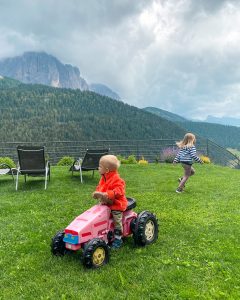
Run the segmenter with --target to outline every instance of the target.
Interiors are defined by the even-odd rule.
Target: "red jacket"
[[[109,171],[111,172],[103,174],[96,189],[96,191],[101,192],[106,192],[108,196],[108,198],[112,200],[113,201],[113,205],[108,205],[112,211],[113,210],[125,211],[127,207],[128,202],[126,197],[125,194],[125,180],[121,179],[117,171]]]

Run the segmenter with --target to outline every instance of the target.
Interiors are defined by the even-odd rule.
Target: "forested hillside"
[[[142,109],[145,111],[147,111],[159,116],[173,122],[179,122],[188,121],[185,118],[176,114],[169,112],[168,111],[153,107],[146,107]]]
[[[176,114],[171,113],[167,111],[152,107],[147,107],[143,109],[168,120],[170,120],[186,130],[186,131],[191,132],[195,134],[212,140],[223,147],[228,148],[227,147],[240,149],[240,127],[230,126],[205,122],[199,122],[187,120],[180,116]]]
[[[0,137],[1,141],[34,141],[79,140],[112,139],[136,139],[159,138],[179,138],[185,133],[184,129],[169,121],[137,108],[88,91],[81,92],[80,90],[62,89],[39,85],[27,85],[23,84],[10,88],[6,79],[6,89],[2,83],[0,90],[0,116],[1,120],[0,133]]]
[[[233,148],[240,149],[240,128],[235,126],[229,126],[225,125],[215,124],[204,122],[198,122],[184,121],[186,122],[177,123],[188,131],[194,132],[200,136],[208,138],[212,140],[218,144],[226,148],[231,147],[229,148]]]
[[[10,78],[2,77],[0,74],[0,92],[3,89],[11,88],[16,87],[22,83],[17,80]]]

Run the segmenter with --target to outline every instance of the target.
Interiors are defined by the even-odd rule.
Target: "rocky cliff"
[[[20,56],[11,58],[7,58],[0,61],[0,75],[16,79],[24,83],[33,83],[42,84],[55,87],[68,88],[84,90],[88,90],[89,88],[87,83],[80,75],[79,69],[68,64],[64,65],[55,57],[44,52],[27,52]]]
[[[50,86],[55,87],[63,88],[80,89],[81,91],[85,90],[89,90],[102,95],[107,96],[111,98],[116,100],[120,100],[120,96],[105,85],[98,83],[88,84],[85,79],[81,77],[80,72],[78,68],[69,64],[64,64],[60,62],[57,58],[44,52],[25,52],[22,56],[18,56],[4,59],[0,61],[0,76],[4,76],[15,79],[27,84],[41,84]]]

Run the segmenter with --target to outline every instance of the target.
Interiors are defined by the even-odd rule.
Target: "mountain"
[[[88,86],[85,80],[80,77],[80,73],[79,69],[68,64],[64,65],[55,57],[44,52],[27,52],[20,56],[11,58],[7,58],[0,61],[0,74],[4,76],[10,77],[20,81],[24,83],[37,83],[57,87],[73,88],[74,89],[87,90]]]
[[[3,86],[0,90],[0,117],[1,121],[0,132],[0,139],[2,142],[19,141],[23,142],[32,141],[47,141],[86,140],[113,139],[111,140],[136,139],[179,138],[185,134],[185,130],[181,128],[177,125],[167,120],[144,111],[135,107],[89,91],[84,91],[69,89],[64,89],[32,84],[21,84],[17,86],[10,88]]]
[[[120,100],[120,96],[117,93],[113,92],[110,88],[105,85],[101,84],[93,83],[89,85],[89,90],[90,90],[101,95],[110,97],[111,98],[116,100]]]
[[[0,62],[0,75],[13,78],[20,81],[24,83],[37,84],[42,84],[54,87],[67,88],[85,90],[91,90],[99,94],[107,96],[120,101],[120,97],[107,86],[99,83],[88,84],[85,79],[80,76],[80,72],[78,68],[69,64],[64,64],[60,62],[57,58],[44,52],[25,52],[22,56],[18,56],[10,58],[2,59]]]
[[[63,65],[59,60],[54,57],[43,52],[35,53],[37,52],[27,52],[20,56],[5,59],[0,62],[0,74],[9,77],[13,78],[25,83],[38,83],[56,87],[77,88],[84,90],[88,88],[86,83],[80,76],[79,69],[70,65]]]
[[[229,117],[215,117],[210,115],[206,118],[205,122],[212,123],[222,124],[222,125],[239,126],[240,128],[240,119]]]
[[[156,108],[150,107],[152,108],[145,108],[144,110],[150,111],[152,113],[174,122],[188,132],[192,132],[197,135],[203,137],[213,140],[216,143],[226,148],[233,148],[240,149],[240,127],[223,125],[219,124],[214,124],[206,122],[191,121],[184,118],[178,115]]]
[[[168,111],[153,107],[146,107],[142,109],[149,112],[150,112],[161,117],[173,122],[180,122],[188,120],[176,114],[169,112]]]

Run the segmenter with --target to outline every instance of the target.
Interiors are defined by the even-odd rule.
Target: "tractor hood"
[[[99,204],[94,206],[77,217],[67,226],[65,230],[65,234],[78,235],[79,244],[85,242],[90,239],[96,237],[102,232],[107,229],[110,215],[111,211],[109,207],[106,205]]]

